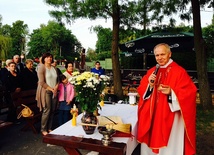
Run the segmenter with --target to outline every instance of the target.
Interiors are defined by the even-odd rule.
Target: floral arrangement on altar
[[[77,99],[80,103],[81,109],[84,111],[90,112],[94,112],[97,109],[98,103],[100,100],[103,89],[104,91],[105,86],[109,84],[110,79],[108,76],[104,75],[98,76],[100,75],[90,72],[84,72],[80,74],[79,72],[73,72],[72,75],[73,75],[69,80],[70,83],[73,84],[76,92],[76,97]]]

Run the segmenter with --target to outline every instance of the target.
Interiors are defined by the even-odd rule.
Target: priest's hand
[[[158,88],[158,91],[162,92],[163,94],[170,95],[171,94],[171,90],[170,86],[166,85],[160,84]]]
[[[155,83],[156,77],[157,76],[153,73],[149,76],[148,81],[151,89],[152,88],[153,88]]]

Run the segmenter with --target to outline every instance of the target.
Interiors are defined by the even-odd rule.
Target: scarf
[[[72,75],[72,71],[65,70],[71,75]]]

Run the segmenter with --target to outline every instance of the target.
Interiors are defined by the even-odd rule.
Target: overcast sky
[[[52,9],[52,8],[44,3],[43,0],[0,0],[0,16],[1,14],[3,18],[2,22],[4,26],[4,24],[12,25],[12,23],[18,20],[20,20],[24,21],[24,23],[28,25],[30,32],[40,27],[40,24],[43,24],[47,25],[48,21],[54,19],[49,16],[48,11]],[[95,49],[95,45],[97,40],[97,35],[93,32],[91,33],[89,29],[92,26],[102,25],[105,28],[111,28],[112,24],[111,20],[105,21],[107,20],[101,19],[93,21],[92,21],[84,19],[85,20],[79,20],[75,21],[75,23],[65,26],[72,31],[72,32],[77,38],[81,43],[84,48],[88,49],[89,47],[93,49]],[[207,10],[201,12],[201,20],[202,26],[205,26],[211,23],[212,15],[213,14],[212,9],[205,9]],[[192,25],[192,21],[191,23],[186,23]],[[179,22],[176,23],[179,24]]]

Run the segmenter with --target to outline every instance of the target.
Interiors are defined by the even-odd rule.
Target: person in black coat
[[[20,77],[23,82],[22,81],[21,89],[24,90],[37,89],[38,79],[37,72],[35,70],[33,66],[33,60],[31,59],[27,59],[25,63],[26,67],[24,68],[20,74]]]
[[[0,79],[2,82],[6,79],[3,79],[7,77],[4,75],[6,75],[8,71],[8,66],[11,61],[12,63],[12,59],[8,59],[6,60],[6,64],[2,69],[1,67],[0,75]]]
[[[3,80],[3,82],[2,83],[6,90],[7,94],[11,94],[9,93],[16,92],[20,92],[21,90],[21,79],[20,77],[15,70],[16,70],[16,63],[14,62],[10,62],[8,65],[8,69],[9,69],[5,74]],[[14,106],[13,105],[12,99],[11,99],[10,95],[6,96],[8,97],[5,97],[7,101],[6,101],[8,104],[9,109],[7,119],[7,121],[11,121],[12,122],[17,123],[16,112],[16,110]]]
[[[16,64],[16,70],[17,74],[20,74],[25,67],[25,66],[20,60],[22,59],[18,56],[20,55],[14,55],[13,58],[13,62],[17,63]]]
[[[19,75],[17,74],[16,69],[16,64],[14,62],[10,62],[8,65],[8,69],[9,69],[5,74],[3,80],[3,84],[7,90],[7,91],[12,92],[20,92],[21,90],[21,80]]]

